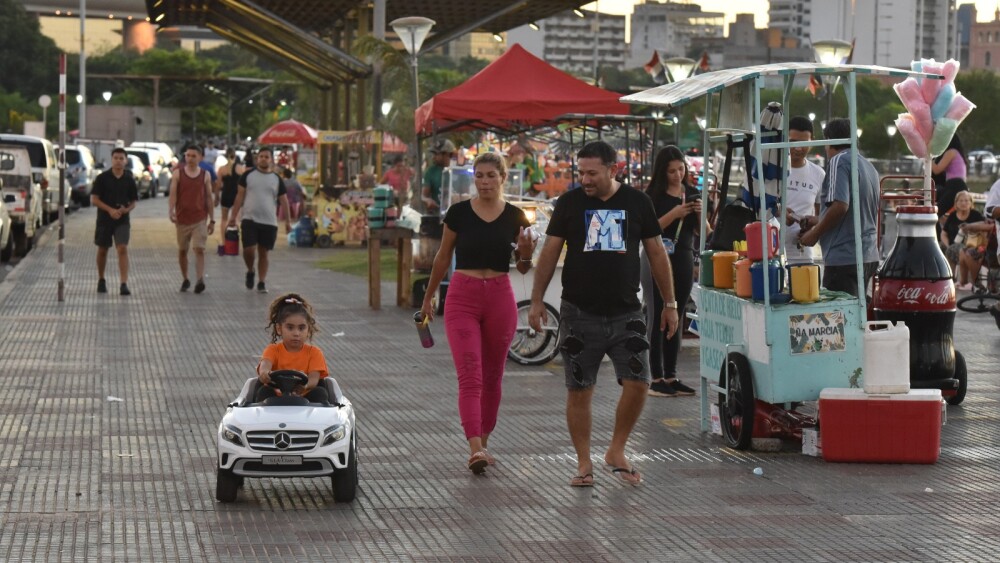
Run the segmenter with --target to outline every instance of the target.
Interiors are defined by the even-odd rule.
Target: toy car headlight
[[[324,430],[324,438],[322,445],[324,446],[332,444],[342,439],[346,436],[347,428],[342,424],[338,424],[329,427]]]
[[[220,432],[223,439],[238,446],[243,446],[242,433],[240,429],[232,425],[225,425]]]

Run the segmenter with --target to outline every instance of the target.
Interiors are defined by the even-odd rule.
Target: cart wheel
[[[315,243],[317,247],[322,248],[329,248],[332,243],[331,237],[325,234],[321,235],[315,239]]]
[[[726,365],[720,372],[720,386],[726,389],[726,394],[719,393],[719,409],[723,434],[729,446],[741,450],[749,449],[752,439],[755,411],[755,401],[752,378],[749,362],[742,354],[735,352],[730,352],[727,359],[728,369],[728,382],[726,378]]]
[[[946,397],[946,402],[950,405],[958,405],[962,403],[966,395],[968,382],[967,367],[964,357],[960,352],[955,351],[955,372],[954,377],[958,380],[959,384],[956,394],[950,397]]]
[[[508,353],[510,359],[522,365],[542,365],[552,360],[558,354],[558,340],[559,314],[552,305],[545,304],[548,320],[542,331],[536,331],[529,326],[528,319],[531,303],[529,299],[517,303],[517,326]]]

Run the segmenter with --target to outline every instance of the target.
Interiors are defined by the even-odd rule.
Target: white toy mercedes
[[[292,370],[280,370],[270,373],[271,386],[281,391],[280,396],[271,397],[260,403],[254,402],[260,383],[257,378],[248,378],[235,402],[230,403],[218,429],[218,464],[216,497],[219,502],[233,502],[247,477],[283,478],[288,477],[331,477],[334,501],[350,502],[355,498],[358,481],[357,452],[354,409],[351,403],[343,394],[333,377],[323,378],[320,384],[326,386],[330,399],[328,403],[313,403],[292,393],[294,388],[307,382],[307,374]]]

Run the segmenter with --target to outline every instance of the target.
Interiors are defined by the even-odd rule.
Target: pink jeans
[[[507,353],[517,324],[517,310],[509,278],[505,275],[489,279],[481,279],[455,272],[450,282],[445,303],[445,328],[457,373],[459,413],[467,439],[488,434],[495,428],[501,396],[501,386]]]

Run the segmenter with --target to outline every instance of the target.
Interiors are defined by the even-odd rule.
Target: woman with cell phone
[[[682,315],[691,293],[694,277],[695,240],[699,231],[699,220],[702,210],[701,191],[687,184],[688,168],[684,154],[677,146],[669,145],[660,150],[655,159],[652,178],[645,192],[652,200],[662,233],[662,239],[671,262],[676,303],[680,315]],[[684,384],[677,376],[677,359],[681,348],[682,330],[677,330],[669,340],[661,333],[659,321],[664,305],[659,293],[654,286],[648,263],[643,253],[642,266],[642,283],[647,315],[647,334],[650,345],[650,366],[652,380],[648,394],[652,396],[670,397],[695,395],[694,389]]]

